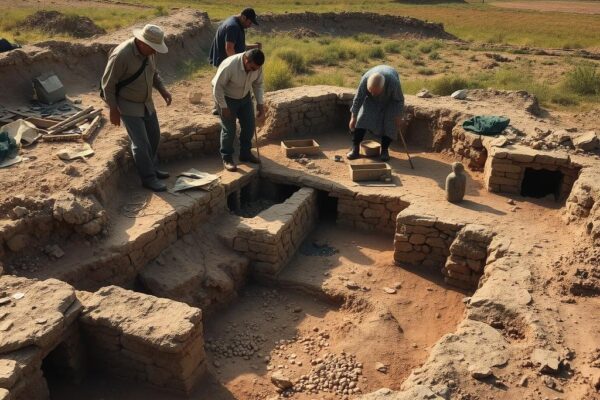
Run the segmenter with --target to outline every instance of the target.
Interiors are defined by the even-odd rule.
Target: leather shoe
[[[233,157],[229,155],[230,156],[227,156],[223,157],[223,162],[224,166],[227,171],[233,172],[237,171],[237,167],[234,161],[233,162]]]
[[[170,177],[170,174],[168,172],[159,170],[157,170],[155,171],[157,179],[166,179]]]
[[[380,160],[384,162],[386,162],[390,160],[390,157],[388,149],[383,149],[382,147],[380,155]]]
[[[163,183],[158,181],[159,180],[151,180],[153,181],[144,182],[143,181],[142,186],[155,192],[163,192],[167,190],[167,186]]]
[[[354,160],[359,158],[360,157],[359,146],[354,144],[350,151],[346,154],[346,158],[349,160]]]
[[[260,160],[255,156],[251,153],[247,153],[249,154],[240,155],[239,158],[240,162],[247,162],[256,164],[260,164]]]

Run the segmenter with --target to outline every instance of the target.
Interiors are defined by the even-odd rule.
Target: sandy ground
[[[453,330],[462,317],[464,306],[461,301],[465,294],[441,283],[440,276],[399,268],[392,263],[393,245],[388,235],[352,232],[328,223],[319,226],[305,243],[326,243],[338,252],[330,256],[304,255],[301,250],[286,268],[286,279],[310,293],[300,292],[276,285],[269,287],[250,285],[243,290],[237,302],[205,323],[205,340],[225,344],[244,339],[248,335],[265,338],[251,357],[225,357],[217,351],[208,351],[211,384],[199,389],[189,398],[218,400],[233,399],[261,399],[277,393],[268,376],[278,368],[290,377],[297,378],[311,371],[311,361],[329,354],[352,353],[364,367],[359,386],[364,393],[383,387],[398,388],[411,371],[425,360],[429,348],[444,334]],[[168,399],[175,398],[163,393],[157,394],[138,386],[123,384],[96,375],[86,380],[76,388],[59,383],[51,389],[53,398],[60,399]],[[342,293],[346,300],[340,305],[319,290],[320,285],[327,290]],[[323,347],[315,346],[306,352],[304,342],[313,343],[321,339],[327,337]],[[345,287],[350,279],[368,291],[351,290]],[[375,368],[377,361],[390,366],[387,373],[378,372]],[[311,400],[316,395],[296,394],[294,399]],[[383,287],[398,287],[396,294],[389,294],[383,291]],[[294,341],[282,350],[280,346],[282,340]],[[339,396],[323,394],[317,398],[335,399]],[[297,275],[311,278],[310,282],[301,278],[293,278]]]
[[[502,1],[500,2],[490,2],[491,5],[498,7],[522,10],[531,10],[547,12],[560,12],[584,14],[600,14],[600,3],[595,1],[593,2],[567,1],[534,1],[530,2],[510,1]]]

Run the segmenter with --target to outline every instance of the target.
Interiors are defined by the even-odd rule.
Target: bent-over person
[[[404,99],[398,74],[393,68],[385,65],[379,65],[367,71],[362,77],[351,107],[351,118],[348,126],[353,136],[352,140],[353,144],[351,149],[347,156],[349,160],[360,158],[359,147],[367,131],[381,137],[381,152],[380,157],[382,161],[389,161],[389,147],[391,143],[397,136],[401,121],[401,117],[404,105]]]
[[[148,24],[142,29],[133,30],[133,37],[117,46],[110,54],[102,79],[102,85],[103,96],[110,110],[110,120],[113,125],[119,126],[122,120],[130,139],[133,157],[143,186],[154,191],[166,191],[166,185],[158,180],[169,178],[169,173],[157,169],[157,154],[160,138],[160,128],[152,97],[153,88],[157,89],[165,101],[167,105],[171,104],[172,96],[165,87],[157,69],[155,53],[167,53],[168,49],[164,42],[164,33],[160,27]]]
[[[234,150],[233,146],[236,133],[236,120],[240,121],[240,153],[239,158],[240,162],[260,163],[259,159],[251,153],[252,137],[256,126],[255,118],[261,119],[264,115],[264,91],[262,66],[265,60],[263,52],[258,49],[252,49],[240,54],[229,57],[222,62],[212,82],[214,98],[217,104],[221,122],[220,151],[225,169],[236,172],[237,168],[233,158]],[[257,105],[257,113],[255,117],[251,89],[254,95]]]

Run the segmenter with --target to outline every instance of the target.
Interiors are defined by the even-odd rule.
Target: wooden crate
[[[312,155],[320,153],[320,146],[315,140],[311,139],[302,139],[300,140],[285,140],[281,142],[281,146],[283,154],[287,157],[292,157],[297,156],[302,154],[307,155]]]
[[[360,147],[360,154],[366,157],[370,157],[379,156],[381,151],[381,145],[377,142],[372,140],[369,140],[361,142]]]
[[[382,181],[388,178],[391,179],[392,175],[392,170],[389,164],[385,163],[371,163],[367,164],[349,164],[350,173],[352,181],[358,182],[361,181]]]

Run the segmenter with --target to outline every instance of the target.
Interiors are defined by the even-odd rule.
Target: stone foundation
[[[108,286],[95,293],[79,292],[78,296],[84,306],[80,322],[91,360],[98,367],[116,376],[140,381],[162,388],[189,394],[206,370],[202,324],[202,314],[200,310],[177,302],[130,291],[114,286]]]
[[[428,268],[437,268],[442,266],[447,258],[450,254],[450,248],[459,230],[465,226],[458,222],[443,221],[434,216],[423,214],[414,214],[412,210],[408,209],[398,214],[397,218],[396,233],[394,239],[394,260],[400,264],[404,263],[422,266]]]
[[[543,152],[520,146],[510,146],[506,147],[492,147],[485,166],[485,184],[487,189],[492,192],[499,192],[515,194],[520,194],[523,179],[526,168],[530,168],[538,170],[560,171],[563,175],[562,185],[560,189],[560,194],[559,198],[564,200],[568,196],[579,173],[580,167],[572,163],[568,154],[559,152]]]
[[[342,225],[352,228],[367,230],[376,230],[386,232],[394,232],[396,225],[396,218],[399,212],[408,207],[409,203],[395,197],[379,195],[367,195],[357,194],[353,196],[333,193],[330,195],[338,198],[337,215],[337,222]]]
[[[341,126],[346,126],[349,118],[349,110],[355,90],[331,86],[303,86],[295,88],[270,92],[265,95],[265,103],[267,108],[266,121],[261,130],[261,135],[269,139],[280,139],[288,136],[320,133]]]
[[[232,229],[220,235],[232,248],[251,260],[251,268],[254,273],[260,275],[275,275],[282,269],[293,256],[306,236],[313,228],[316,222],[317,215],[316,192],[313,188],[301,188],[284,202],[273,206],[263,211],[253,218],[239,218],[239,223]]]
[[[488,248],[494,235],[485,227],[473,224],[468,224],[458,232],[456,238],[450,247],[450,255],[441,271],[444,276],[445,282],[451,285],[461,287],[467,289],[476,289],[483,274],[484,269],[488,253]]]
[[[161,142],[158,151],[158,157],[162,161],[201,154],[218,154],[221,128],[217,118],[208,118],[199,122],[179,127],[168,127],[161,132]]]

